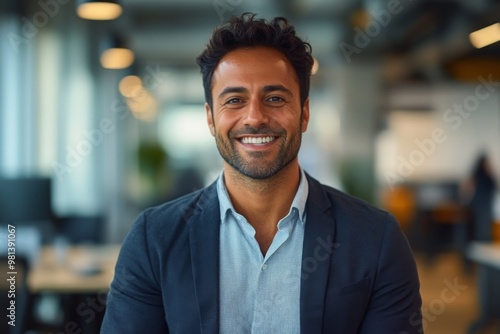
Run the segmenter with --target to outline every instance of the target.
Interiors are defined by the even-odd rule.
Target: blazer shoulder
[[[381,237],[384,232],[388,229],[394,231],[399,229],[399,224],[391,213],[361,199],[329,186],[324,185],[311,177],[309,181],[310,189],[310,207],[318,210],[322,210],[334,220],[337,233],[341,236],[359,236],[364,235],[374,237],[377,235]]]
[[[164,203],[157,206],[146,209],[140,214],[135,224],[142,224],[147,234],[162,235],[167,231],[173,232],[187,226],[192,217],[198,214],[202,210],[207,207],[208,204],[215,205],[218,201],[215,183],[207,187],[188,194],[176,199]]]
[[[381,217],[385,217],[390,213],[387,211],[368,202],[364,200],[349,194],[343,192],[339,190],[328,186],[324,186],[326,190],[330,197],[336,205],[338,209],[343,209],[352,211],[354,213],[363,215],[364,214],[372,216]]]
[[[317,180],[309,176],[309,182],[312,195],[315,201],[321,203],[321,205],[332,210],[334,212],[343,215],[353,215],[356,217],[364,217],[378,218],[385,219],[390,213],[385,210],[374,205],[364,200],[327,185],[322,184]]]

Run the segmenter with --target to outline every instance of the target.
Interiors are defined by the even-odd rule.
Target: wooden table
[[[29,329],[43,330],[47,332],[78,332],[83,334],[99,332],[105,310],[106,298],[114,273],[114,269],[121,245],[95,245],[67,246],[55,243],[57,245],[43,247],[39,253],[38,260],[30,269],[27,279],[27,284],[30,298],[26,304],[28,319],[26,324]],[[46,323],[40,323],[33,315],[33,305],[47,294],[58,297],[62,321]]]
[[[73,246],[67,247],[65,251],[53,246],[47,246],[42,248],[37,262],[30,271],[28,278],[28,287],[32,293],[48,292],[63,293],[94,293],[109,289],[109,285],[113,278],[114,270],[120,247],[119,245],[86,245],[84,246]]]

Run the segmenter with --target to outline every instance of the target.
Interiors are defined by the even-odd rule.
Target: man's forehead
[[[237,71],[252,71],[271,66],[281,66],[285,69],[289,70],[293,68],[292,64],[282,52],[270,47],[258,46],[256,47],[239,48],[229,52],[221,58],[214,70],[214,73],[230,70]]]
[[[228,52],[222,57],[220,61],[222,61],[226,58],[236,55],[255,55],[255,54],[268,56],[272,54],[274,56],[282,59],[288,61],[287,56],[281,51],[274,47],[262,45],[257,45],[255,46],[242,46]]]
[[[249,84],[248,80],[257,79],[262,87],[266,86],[287,85],[286,83],[292,80],[298,83],[298,78],[293,67],[285,55],[279,51],[269,47],[253,47],[251,48],[239,48],[230,52],[223,57],[215,68],[212,77],[212,88],[216,85],[219,79],[223,78],[224,86],[228,85],[235,86],[240,86],[244,87]]]

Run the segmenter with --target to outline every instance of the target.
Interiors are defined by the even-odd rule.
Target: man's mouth
[[[239,139],[241,143],[246,144],[262,145],[267,144],[275,140],[276,140],[277,137],[271,136],[267,136],[265,137],[242,137]]]

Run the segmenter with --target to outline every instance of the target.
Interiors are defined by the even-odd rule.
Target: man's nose
[[[269,120],[266,112],[265,107],[259,99],[252,99],[247,107],[247,111],[245,119],[245,125],[253,126],[254,127],[258,127],[264,124],[267,124]]]

